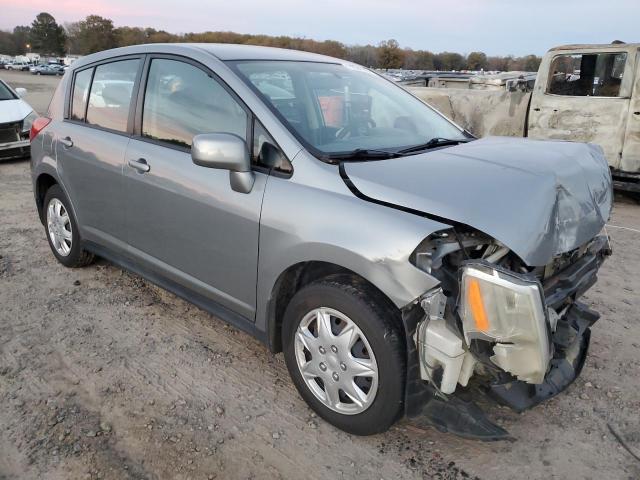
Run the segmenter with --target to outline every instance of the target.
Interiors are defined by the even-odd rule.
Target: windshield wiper
[[[400,150],[396,153],[400,154],[404,154],[426,150],[437,147],[444,146],[453,145],[457,145],[461,143],[466,143],[472,140],[471,138],[467,139],[449,139],[438,137],[436,137],[423,144],[417,145]]]
[[[359,148],[343,154],[331,154],[327,156],[331,160],[341,160],[339,161],[349,160],[386,159],[395,158],[401,156],[401,153],[384,150],[370,149],[363,149]]]

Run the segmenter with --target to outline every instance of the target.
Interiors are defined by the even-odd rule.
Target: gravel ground
[[[0,162],[0,479],[136,478],[217,479],[307,478],[358,479],[480,478],[484,479],[547,478],[640,479],[640,466],[610,431],[611,426],[630,449],[640,455],[640,339],[637,333],[640,298],[640,206],[619,198],[609,228],[615,254],[602,268],[599,282],[588,294],[585,300],[603,315],[593,330],[591,352],[581,377],[561,395],[523,414],[489,405],[488,415],[512,433],[516,441],[485,443],[463,440],[404,420],[385,434],[363,438],[346,435],[315,417],[291,384],[281,355],[272,356],[259,342],[144,280],[102,261],[81,270],[68,270],[57,263],[50,251],[32,199],[28,162]],[[30,90],[27,99],[39,111],[45,110],[57,79],[2,71],[0,77]]]

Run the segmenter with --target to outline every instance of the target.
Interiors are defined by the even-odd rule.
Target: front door
[[[262,200],[267,176],[257,172],[253,190],[247,194],[236,192],[231,189],[228,171],[212,169],[195,165],[190,156],[190,147],[193,136],[202,133],[226,132],[235,134],[246,140],[249,115],[232,94],[209,72],[197,65],[170,58],[151,58],[142,105],[139,136],[132,138],[127,150],[125,171],[126,207],[126,222],[131,255],[149,269],[250,319],[254,320],[258,253],[259,222]]]
[[[625,138],[624,142],[622,159],[620,167],[620,171],[631,173],[640,174],[640,49],[636,55],[636,71],[629,111]]]
[[[601,146],[611,167],[619,168],[622,156],[622,151],[629,104],[632,70],[628,52],[581,52],[559,53],[550,59],[550,63],[545,66],[549,75],[540,75],[532,99],[529,117],[529,137],[536,139],[557,139],[593,143]]]

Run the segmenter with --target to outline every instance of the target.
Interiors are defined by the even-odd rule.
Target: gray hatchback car
[[[594,145],[507,138],[477,139],[398,86],[364,67],[334,58],[296,51],[237,45],[193,44],[157,44],[122,48],[90,55],[75,62],[62,79],[45,116],[34,121],[31,131],[32,173],[36,204],[54,256],[66,267],[87,266],[96,254],[137,273],[262,340],[274,352],[282,352],[298,392],[321,417],[349,433],[370,434],[383,431],[404,415],[418,417],[442,430],[479,438],[501,438],[508,433],[489,421],[473,401],[473,395],[488,395],[520,411],[564,390],[580,372],[588,348],[590,327],[599,316],[577,300],[596,280],[597,271],[610,250],[604,228],[612,206],[611,177],[601,149]]]

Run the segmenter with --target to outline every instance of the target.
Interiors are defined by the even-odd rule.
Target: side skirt
[[[160,287],[191,303],[233,326],[254,337],[268,347],[268,340],[266,332],[257,329],[252,321],[220,304],[195,292],[176,282],[146,268],[127,258],[113,252],[109,249],[95,243],[87,241],[82,241],[83,248],[123,269],[140,276]]]

